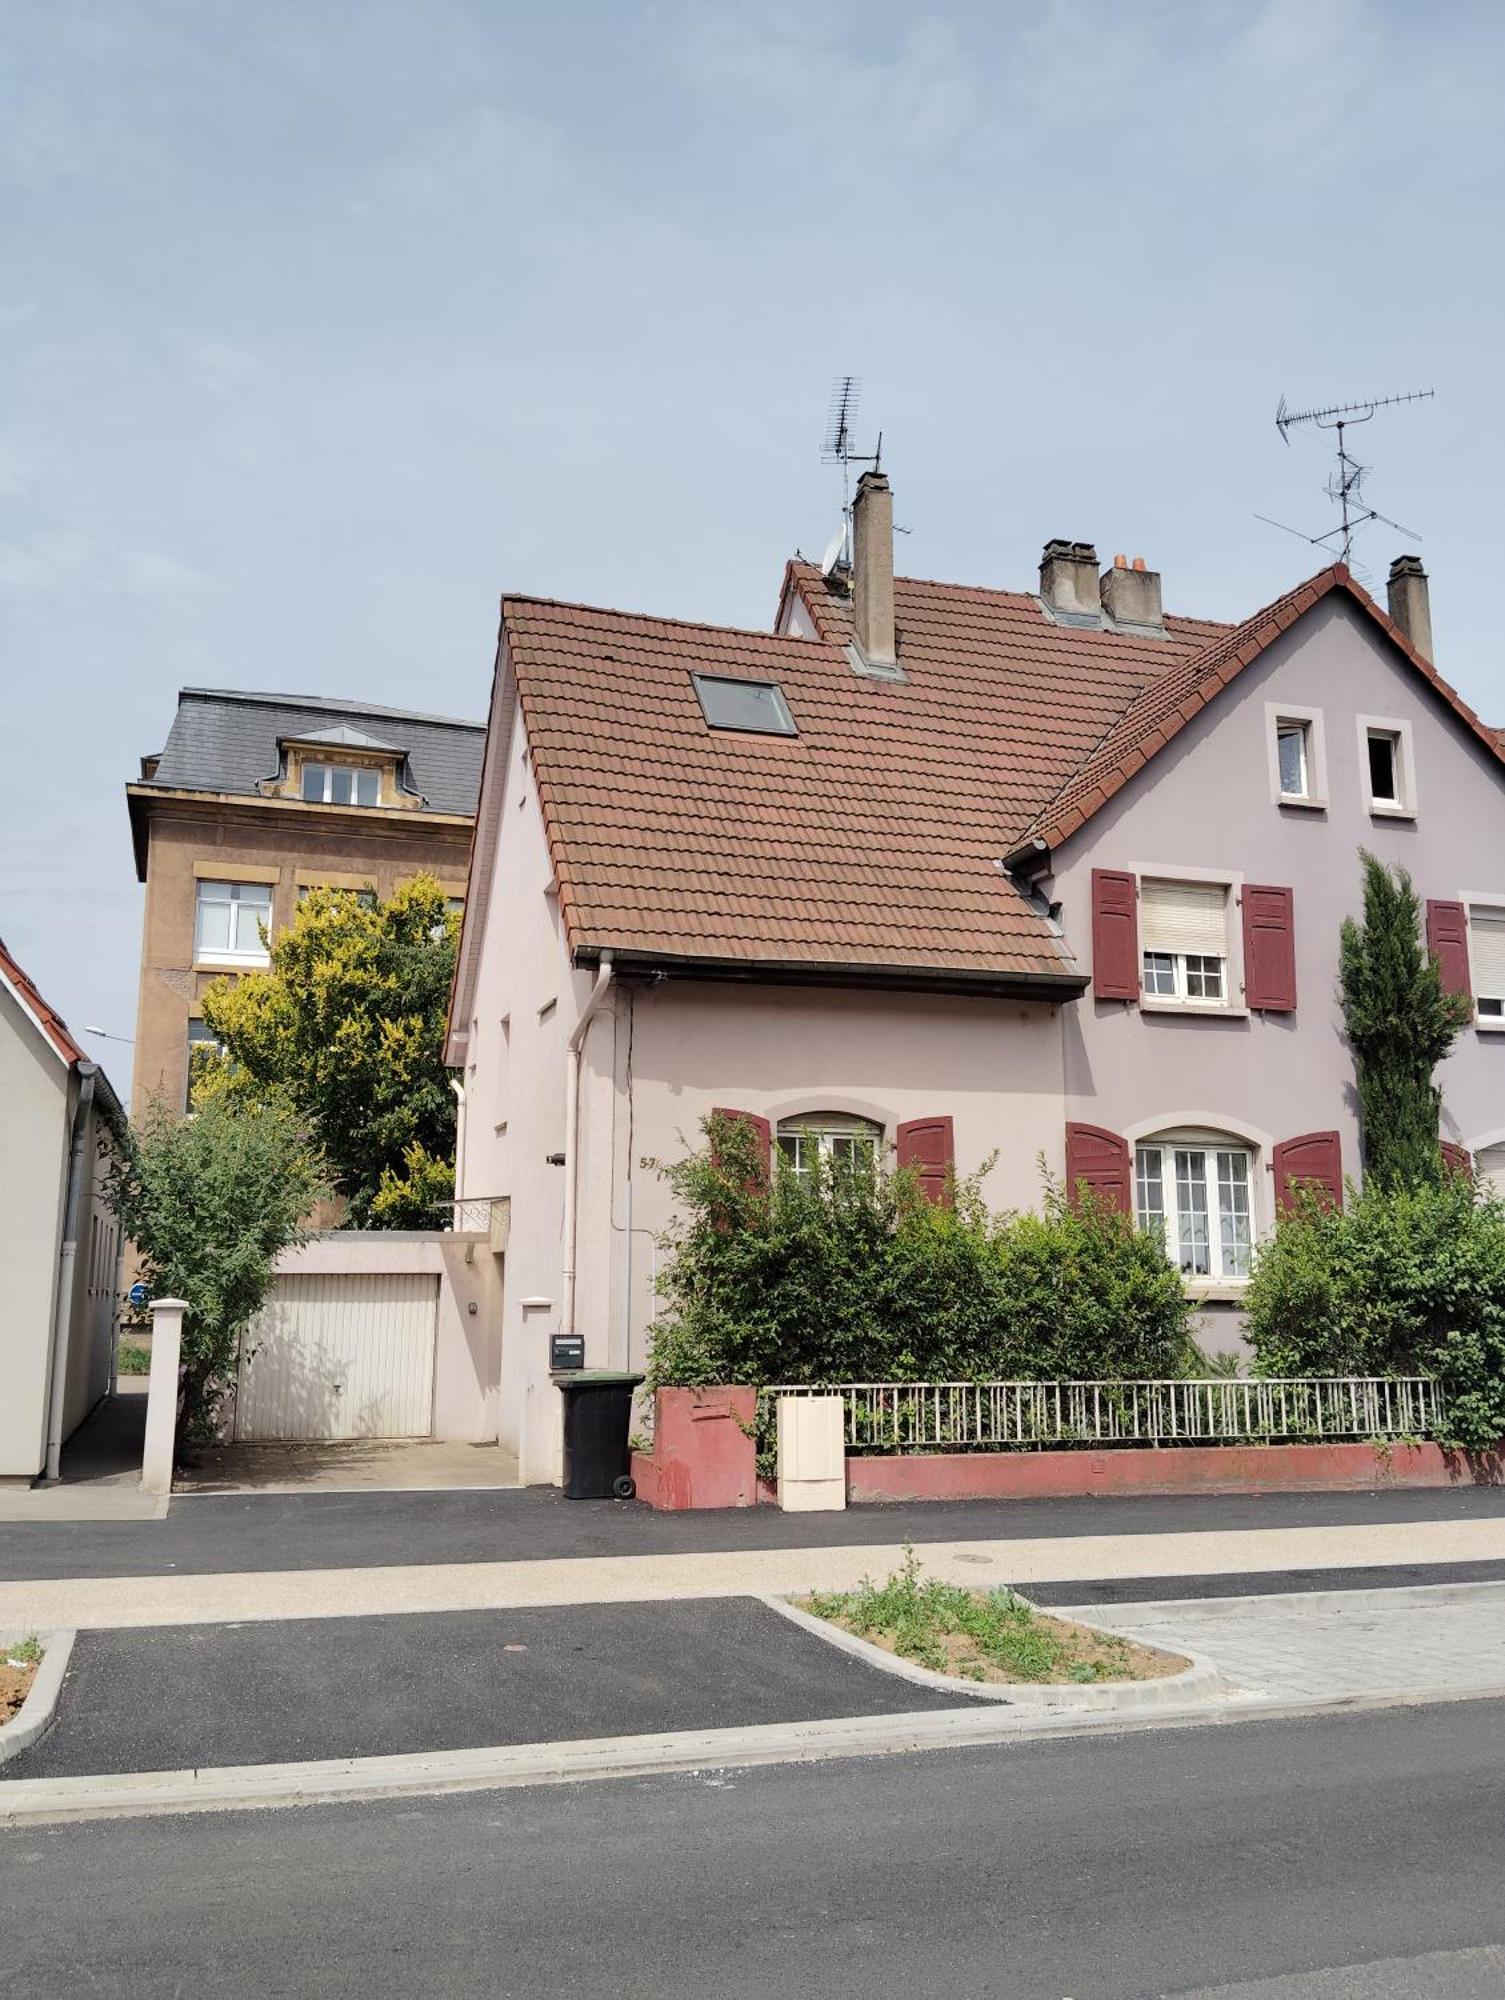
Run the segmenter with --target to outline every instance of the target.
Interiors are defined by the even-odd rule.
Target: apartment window
[[[1320,709],[1269,703],[1265,706],[1271,796],[1281,806],[1320,807],[1327,803],[1323,717]]]
[[[1469,959],[1477,1019],[1505,1026],[1505,905],[1475,904],[1470,905],[1468,919]]]
[[[1379,718],[1359,717],[1361,768],[1366,789],[1368,809],[1374,814],[1405,817],[1415,816],[1415,800],[1411,732],[1408,724]]]
[[[269,884],[201,880],[197,886],[195,957],[198,962],[257,965],[269,963],[269,953],[262,933],[271,922],[272,889]]]
[[[1371,800],[1376,804],[1400,805],[1398,740],[1391,731],[1369,731],[1367,738],[1368,770]]]
[[[223,1045],[219,1042],[205,1021],[195,1018],[189,1021],[187,1036],[187,1073],[185,1091],[185,1110],[192,1110],[196,1086],[203,1073],[223,1052]]]
[[[304,881],[298,884],[297,899],[300,905],[316,890],[331,890],[337,893],[353,896],[360,906],[367,909],[377,909],[380,900],[377,890],[372,886],[353,888],[345,884],[335,884]]]
[[[1140,1228],[1157,1237],[1184,1277],[1215,1282],[1245,1279],[1249,1274],[1253,1245],[1251,1153],[1245,1147],[1169,1138],[1139,1145],[1136,1151],[1136,1215]]]
[[[813,1170],[817,1160],[875,1163],[882,1138],[882,1127],[867,1119],[839,1113],[814,1112],[779,1123],[777,1134],[778,1149],[797,1175],[806,1178]]]
[[[1227,1006],[1229,997],[1227,891],[1226,884],[1146,878],[1140,884],[1140,931],[1143,996],[1194,1007]]]
[[[302,769],[301,797],[304,801],[369,807],[379,804],[380,774],[376,768],[305,762]]]

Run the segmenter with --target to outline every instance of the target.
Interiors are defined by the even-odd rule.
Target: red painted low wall
[[[650,1460],[636,1453],[632,1466],[640,1497],[659,1509],[672,1511],[755,1506],[757,1500],[756,1447],[751,1433],[756,1413],[756,1390],[751,1387],[719,1387],[703,1389],[661,1389],[655,1395],[654,1451]]]
[[[849,1503],[1142,1494],[1244,1493],[1505,1485],[1505,1449],[1466,1455],[1431,1444],[1377,1446],[1366,1442],[1087,1450],[846,1458]],[[656,1395],[654,1451],[633,1455],[632,1471],[641,1501],[671,1511],[755,1506],[777,1501],[774,1483],[758,1478],[752,1428],[757,1408],[754,1388],[661,1389]]]
[[[1505,1483],[1500,1454],[1460,1454],[1431,1443],[1379,1447],[1364,1443],[1157,1448],[847,1458],[848,1499],[851,1503],[988,1498],[998,1499],[1151,1493],[1169,1494],[1357,1490],[1400,1487],[1438,1488]]]

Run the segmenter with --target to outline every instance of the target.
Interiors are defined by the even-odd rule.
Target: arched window
[[[1249,1275],[1254,1240],[1253,1191],[1253,1154],[1246,1143],[1221,1134],[1200,1132],[1171,1132],[1142,1139],[1135,1151],[1135,1208],[1139,1226],[1160,1238],[1170,1259],[1187,1278],[1223,1281],[1244,1279]]]
[[[777,1140],[780,1152],[798,1174],[809,1174],[818,1155],[832,1160],[857,1158],[864,1155],[869,1160],[876,1159],[883,1135],[883,1127],[870,1120],[845,1113],[813,1111],[779,1122]]]

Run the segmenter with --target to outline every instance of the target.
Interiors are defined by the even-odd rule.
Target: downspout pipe
[[[566,1172],[562,1226],[562,1281],[559,1332],[566,1335],[575,1332],[576,1244],[578,1221],[578,1148],[580,1084],[584,1043],[592,1021],[606,997],[613,977],[612,953],[602,952],[596,979],[567,1042],[565,1130]]]
[[[452,1212],[452,1226],[456,1231],[460,1229],[462,1212],[461,1179],[465,1152],[467,1103],[465,1085],[452,1074],[448,1080],[457,1102],[455,1164]]]
[[[77,1245],[87,1136],[99,1067],[91,1063],[79,1063],[80,1089],[73,1116],[62,1241],[59,1256],[53,1319],[45,1471],[46,1482],[55,1484],[60,1476],[60,1460],[70,1341]]]

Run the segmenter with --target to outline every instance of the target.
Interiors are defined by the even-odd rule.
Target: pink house
[[[1337,566],[1233,627],[1164,614],[1158,574],[1059,540],[1045,546],[1037,592],[1004,592],[893,577],[890,488],[872,472],[859,485],[850,571],[789,563],[772,634],[519,598],[505,599],[448,1057],[461,1076],[460,1194],[510,1197],[500,1404],[502,1430],[532,1481],[556,1476],[559,1404],[548,1379],[550,1335],[578,1331],[591,1365],[641,1366],[655,1309],[655,1241],[670,1212],[652,1162],[693,1145],[711,1108],[743,1112],[799,1165],[809,1148],[881,1147],[943,1179],[993,1160],[986,1187],[995,1206],[1034,1204],[1041,1170],[1087,1180],[1164,1232],[1215,1345],[1235,1342],[1250,1255],[1293,1180],[1360,1174],[1359,1133],[1336,988],[1339,922],[1358,906],[1360,846],[1411,870],[1446,978],[1475,995],[1474,1019],[1443,1071],[1445,1140],[1505,1179],[1505,751],[1432,667],[1426,579],[1414,557],[1392,566],[1387,615]]]

